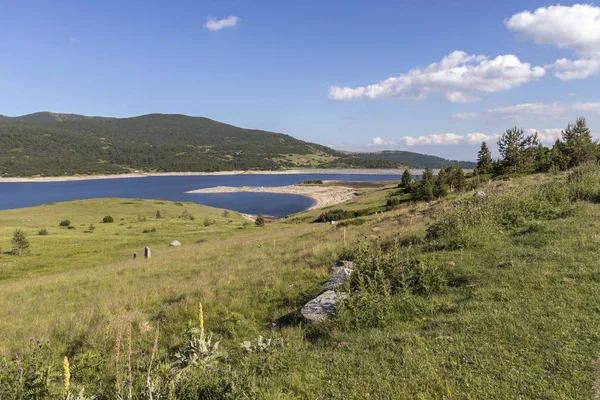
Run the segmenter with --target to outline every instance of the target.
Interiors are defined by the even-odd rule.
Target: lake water
[[[53,182],[0,183],[0,210],[35,206],[50,203],[89,198],[115,197],[124,198],[158,199],[171,201],[190,202],[252,214],[262,213],[280,218],[309,208],[315,203],[312,199],[304,196],[283,194],[251,193],[203,194],[185,194],[191,190],[219,186],[285,186],[307,180],[314,180],[377,181],[400,180],[400,175],[349,175],[300,174],[278,175],[258,175],[169,176],[79,181]]]

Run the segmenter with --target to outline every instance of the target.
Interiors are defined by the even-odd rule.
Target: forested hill
[[[450,160],[435,156],[405,151],[380,151],[382,152],[370,153],[355,153],[356,156],[371,160],[376,160],[392,162],[419,167],[444,168],[452,165],[456,165],[466,169],[473,169],[477,166],[475,162],[465,161]]]
[[[162,172],[187,171],[266,170],[306,167],[334,167],[389,168],[398,167],[398,163],[347,156],[321,145],[305,142],[284,134],[240,128],[206,118],[181,115],[153,114],[130,118],[107,118],[42,112],[19,117],[0,117],[0,176],[64,175],[80,174],[122,173],[134,170]]]
[[[194,171],[203,172],[237,170],[271,170],[297,168],[399,168],[426,165],[433,167],[439,166],[410,159],[402,160],[362,154],[345,154],[324,146],[299,140],[284,134],[241,128],[212,120],[207,118],[168,114],[152,114],[130,118],[111,118],[43,112],[17,117],[0,116],[0,176],[17,176],[127,173],[136,170],[147,172],[177,172]]]

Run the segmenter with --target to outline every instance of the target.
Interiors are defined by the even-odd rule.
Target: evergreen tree
[[[497,142],[499,151],[502,157],[503,169],[510,173],[521,172],[533,167],[535,153],[531,147],[537,147],[539,143],[537,132],[526,136],[522,128],[513,127],[507,130]]]
[[[30,243],[28,239],[23,231],[19,229],[14,231],[12,240],[13,250],[13,254],[20,256],[28,251],[30,247]]]
[[[413,193],[413,199],[418,200],[430,201],[434,199],[433,189],[435,181],[431,167],[427,167],[424,172],[421,179],[415,186]]]
[[[448,194],[447,177],[446,171],[443,169],[441,169],[435,181],[433,192],[434,196],[440,198],[438,197],[443,197],[447,195]]]
[[[466,178],[463,170],[462,167],[457,167],[454,169],[455,177],[455,187],[456,191],[460,192],[465,190],[466,188]]]
[[[585,162],[596,161],[598,154],[598,143],[593,141],[591,133],[587,126],[585,118],[578,118],[574,124],[568,124],[567,128],[561,132],[561,134],[564,144],[562,150],[568,159],[568,166],[573,167]]]
[[[549,153],[549,160],[552,168],[560,170],[564,170],[568,169],[569,165],[569,158],[566,153],[565,144],[558,139],[557,139]]]
[[[260,212],[259,212],[255,221],[256,226],[262,227],[265,226],[265,220],[263,214]]]
[[[491,153],[485,141],[481,143],[481,147],[478,153],[476,172],[482,174],[487,174],[492,172],[493,165],[492,164],[492,158]]]
[[[401,187],[405,189],[405,192],[409,192],[412,181],[412,176],[409,170],[405,169],[402,176],[400,186]]]

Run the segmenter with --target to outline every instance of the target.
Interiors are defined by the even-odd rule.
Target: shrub
[[[300,184],[310,185],[319,184],[323,184],[323,181],[321,180],[305,180]]]
[[[156,213],[156,219],[161,219],[161,215],[160,210],[157,210]]]
[[[222,213],[222,217],[226,218],[230,216],[230,212],[228,210],[224,210]]]
[[[11,242],[13,246],[13,254],[18,255],[22,255],[28,252],[30,247],[30,243],[28,239],[23,231],[17,228],[14,232]]]
[[[77,228],[74,226],[68,226],[67,229],[71,230],[75,230]]]
[[[338,226],[358,226],[362,225],[367,221],[363,218],[355,218],[357,219],[352,219],[346,220],[339,222]]]
[[[366,214],[361,211],[349,211],[338,209],[328,211],[319,215],[319,216],[314,222],[320,223],[321,222],[325,222],[338,221],[346,219],[355,218]]]
[[[145,234],[148,233],[152,233],[156,232],[156,229],[154,228],[150,228],[152,229],[147,229],[143,230],[142,234],[143,233]]]
[[[207,217],[206,216],[203,222],[203,225],[206,227],[217,224],[217,221],[213,219],[211,219]]]
[[[90,224],[88,228],[89,231],[94,231],[96,229],[94,225],[92,224]]]
[[[71,223],[70,220],[62,220],[59,224],[59,226],[64,227],[69,227]]]
[[[47,229],[43,228],[38,231],[38,235],[43,236],[48,235]]]
[[[388,209],[390,209],[399,205],[400,205],[401,201],[399,197],[394,196],[390,198],[387,201],[386,205]]]
[[[263,214],[260,212],[259,212],[255,221],[256,226],[260,227],[264,227],[265,225],[265,220]]]
[[[114,221],[113,217],[111,216],[105,216],[103,219],[103,223],[113,223]]]
[[[181,218],[185,220],[189,220],[191,221],[195,220],[195,217],[190,213],[186,210],[182,213]]]

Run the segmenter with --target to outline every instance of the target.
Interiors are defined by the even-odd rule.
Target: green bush
[[[114,221],[113,217],[111,216],[105,216],[103,219],[103,223],[113,223]]]
[[[69,227],[71,223],[70,220],[62,220],[59,224],[59,226],[64,227]]]
[[[362,225],[367,221],[363,218],[357,218],[355,219],[351,219],[342,221],[338,223],[338,226],[358,226]]]
[[[362,211],[349,211],[338,209],[334,210],[328,211],[327,212],[320,214],[318,218],[314,222],[320,223],[321,222],[325,222],[338,221],[347,219],[354,218],[364,215]]]
[[[255,221],[255,225],[259,227],[261,227],[265,226],[265,220],[263,214],[260,212],[259,212]]]
[[[43,228],[38,231],[38,235],[43,236],[48,235],[47,229]]]

